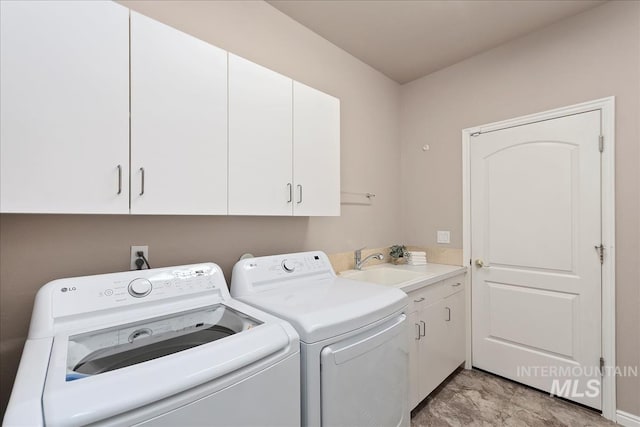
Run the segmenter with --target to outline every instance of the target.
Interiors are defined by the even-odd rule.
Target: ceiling
[[[399,83],[405,83],[426,75],[554,22],[602,4],[603,0],[363,0],[267,0],[270,4],[297,21]]]

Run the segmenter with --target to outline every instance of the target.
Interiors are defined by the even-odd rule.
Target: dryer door
[[[406,333],[406,316],[402,313],[385,323],[353,337],[326,347],[321,352],[321,407],[322,424],[326,426],[408,426],[410,417],[408,405],[408,341]]]

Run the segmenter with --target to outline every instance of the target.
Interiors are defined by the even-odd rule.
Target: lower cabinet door
[[[425,331],[422,339],[420,350],[424,356],[422,357],[421,370],[420,395],[424,398],[429,394],[452,372],[448,370],[449,365],[448,361],[448,347],[447,342],[449,339],[445,325],[444,315],[446,310],[444,300],[439,300],[428,306],[423,309],[421,318],[425,321]]]
[[[461,291],[449,296],[444,299],[444,307],[445,311],[444,316],[445,321],[444,325],[446,332],[448,338],[446,342],[446,359],[448,372],[452,372],[464,362],[466,356],[465,351],[465,309],[464,292]]]

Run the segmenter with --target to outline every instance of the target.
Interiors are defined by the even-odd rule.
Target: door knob
[[[475,263],[476,265],[476,266],[480,267],[484,267],[485,265],[483,260],[481,259],[476,259]]]

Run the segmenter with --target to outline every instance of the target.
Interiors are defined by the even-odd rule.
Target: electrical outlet
[[[137,266],[136,266],[135,262],[138,258],[139,257],[135,254],[139,251],[143,251],[144,255],[149,263],[149,247],[145,245],[146,246],[131,246],[130,270],[137,270]],[[146,269],[146,265],[141,268]]]
[[[450,231],[446,231],[438,230],[437,233],[437,243],[445,244],[449,244],[450,242]]]

